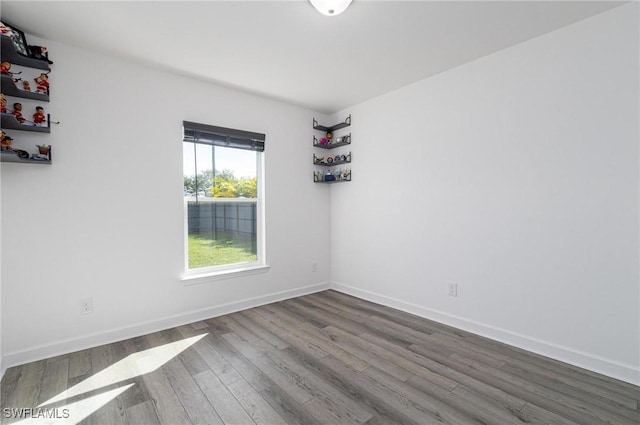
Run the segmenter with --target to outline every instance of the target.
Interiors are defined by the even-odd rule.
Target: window
[[[266,135],[184,121],[183,126],[183,154],[185,222],[185,261],[187,274],[198,274],[247,268],[264,265],[263,252],[262,193],[262,156]]]

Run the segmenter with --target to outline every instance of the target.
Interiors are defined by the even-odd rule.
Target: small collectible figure
[[[19,123],[23,123],[27,120],[22,116],[22,104],[20,103],[14,103],[13,105],[14,111],[13,109],[12,113],[16,118]]]
[[[31,91],[31,89],[29,81],[25,80],[23,82],[23,90],[26,91]]]
[[[33,116],[33,121],[34,125],[39,126],[43,126],[46,121],[46,117],[45,112],[43,107],[37,105],[36,110],[36,111]]]
[[[2,113],[6,113],[8,112],[6,107],[7,103],[7,101],[4,96],[4,95],[0,93],[0,101],[1,111]]]
[[[3,151],[4,150],[10,150],[10,145],[11,145],[13,140],[10,136],[6,135],[0,140],[0,145]]]
[[[0,34],[5,35],[11,37],[13,33],[13,32],[11,29],[1,22],[0,23]]]
[[[53,62],[49,60],[48,56],[47,47],[45,46],[36,46],[30,45],[26,47],[28,48],[29,56],[33,58],[47,61],[49,64],[53,64]]]
[[[49,85],[47,73],[41,73],[40,76],[34,79],[37,85],[36,90],[37,93],[48,94]]]
[[[11,67],[11,63],[7,61],[4,61],[0,63],[0,71],[1,73],[6,75],[13,76],[13,73],[10,72]]]
[[[21,74],[21,72],[14,73],[10,71],[11,67],[11,63],[7,61],[4,61],[0,63],[0,72],[5,75],[12,77],[14,82],[16,82],[16,83],[22,79],[19,78],[13,78],[13,76],[19,74]]]

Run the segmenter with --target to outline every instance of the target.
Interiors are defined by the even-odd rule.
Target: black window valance
[[[255,151],[264,152],[265,138],[265,134],[251,132],[191,122],[187,121],[183,121],[183,141],[190,142]]]

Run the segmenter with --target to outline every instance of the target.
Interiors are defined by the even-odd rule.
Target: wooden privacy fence
[[[256,204],[256,200],[245,200],[217,198],[199,198],[197,202],[188,200],[188,233],[199,233],[221,231],[233,232],[248,235],[255,235],[257,231],[256,226],[256,213],[257,209]]]

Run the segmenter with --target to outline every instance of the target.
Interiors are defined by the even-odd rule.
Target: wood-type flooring
[[[640,424],[639,387],[389,308],[333,291],[325,291],[138,337],[8,369],[1,383],[2,424],[52,423],[173,425],[188,424],[263,424],[267,425],[288,424],[454,424],[552,424],[557,425]]]

